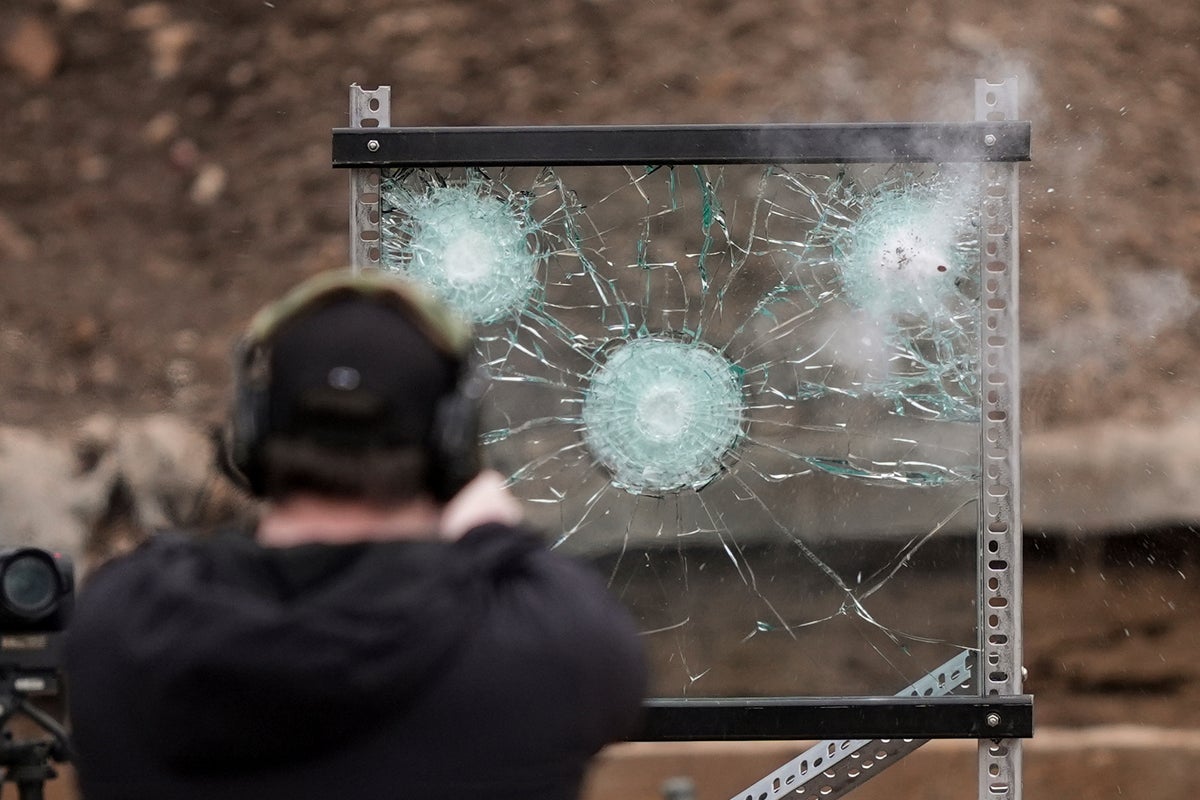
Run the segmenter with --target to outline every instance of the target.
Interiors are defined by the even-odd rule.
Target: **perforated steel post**
[[[1017,212],[1018,175],[1015,163],[983,163],[983,195],[981,199],[981,295],[983,328],[981,337],[982,445],[983,476],[981,497],[978,578],[980,654],[977,679],[981,695],[1018,695],[1022,692],[1021,635],[1022,558],[1019,483],[1018,247]],[[979,800],[1018,800],[1021,796],[1021,741],[1016,739],[981,739],[979,747]],[[1017,116],[1017,89],[1015,77],[999,83],[976,80],[976,121],[1016,120]]]
[[[379,167],[353,168],[350,173],[350,264],[356,271],[364,267],[378,265],[380,261],[380,248]],[[353,83],[350,87],[350,127],[367,129],[388,127],[390,123],[390,86],[384,85],[372,91]]]

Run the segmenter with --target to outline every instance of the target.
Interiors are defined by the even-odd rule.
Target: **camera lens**
[[[12,559],[4,570],[1,589],[4,603],[15,613],[32,616],[46,612],[57,598],[60,589],[54,564],[36,553],[25,553]]]

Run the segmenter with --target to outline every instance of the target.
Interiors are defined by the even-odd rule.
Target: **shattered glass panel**
[[[693,697],[893,694],[963,650],[976,648],[976,537],[980,484],[978,168],[880,165],[795,169],[779,166],[721,166],[386,170],[381,185],[381,249],[384,266],[419,278],[476,323],[481,357],[492,374],[483,435],[487,460],[506,475],[535,523],[564,551],[594,560],[641,624],[652,659],[656,695]]]

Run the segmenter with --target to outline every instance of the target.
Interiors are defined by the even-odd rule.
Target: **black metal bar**
[[[568,166],[611,165],[882,163],[1010,162],[1030,160],[1031,123],[1024,121],[956,123],[790,124],[757,125],[483,127],[339,128],[333,130],[332,154],[334,167]]]
[[[637,741],[888,739],[991,739],[1030,738],[1033,734],[1033,701],[1030,695],[1004,696],[793,698],[654,699],[645,703],[643,727]]]

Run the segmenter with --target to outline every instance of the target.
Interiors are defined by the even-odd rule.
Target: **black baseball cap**
[[[393,277],[379,274],[326,273],[302,285],[277,303],[263,310],[251,325],[251,339],[262,347],[268,383],[265,435],[305,439],[327,446],[350,448],[421,445],[426,442],[440,400],[455,389],[470,343],[470,329],[417,287]]]

